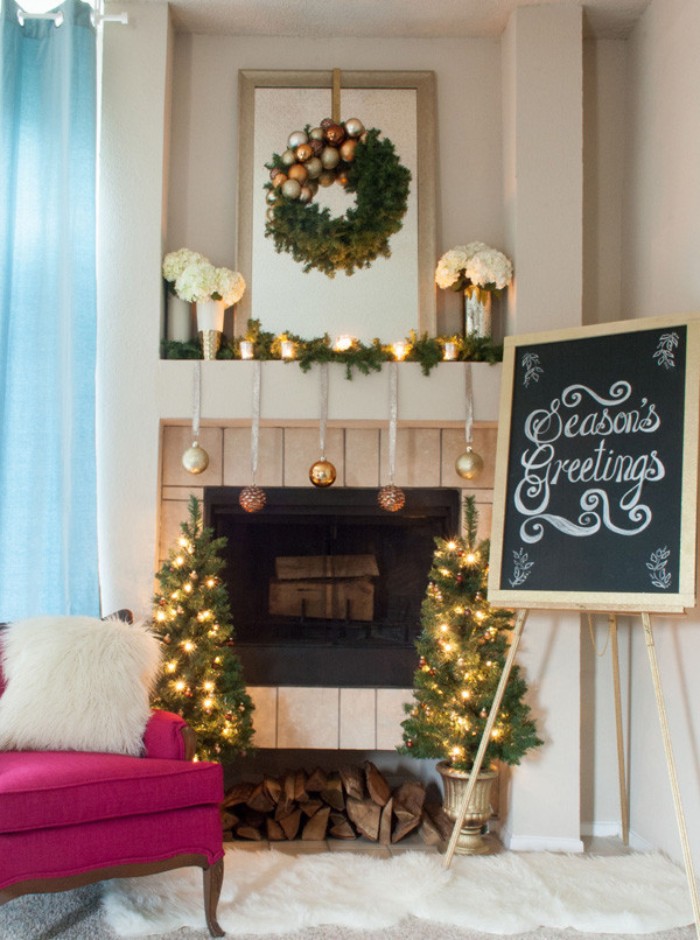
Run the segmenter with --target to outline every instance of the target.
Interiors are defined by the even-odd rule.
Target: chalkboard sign
[[[679,612],[695,605],[695,571],[700,320],[685,317],[629,321],[580,329],[509,338],[505,341],[488,601],[496,605],[523,608],[557,608],[617,611]]]

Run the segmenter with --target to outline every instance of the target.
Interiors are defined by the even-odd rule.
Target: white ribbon
[[[465,431],[466,443],[468,447],[472,445],[473,415],[473,397],[472,374],[471,362],[465,362],[465,394],[466,416]]]
[[[320,380],[320,393],[321,397],[320,406],[320,425],[319,423],[321,459],[325,461],[325,450],[328,415],[329,383],[329,373],[328,362],[321,363]]]
[[[201,409],[201,360],[195,360],[193,374],[193,414],[192,429],[193,443],[198,442],[200,429]]]
[[[254,364],[252,402],[251,443],[251,463],[252,483],[255,484],[257,470],[258,466],[259,448],[260,417],[261,411],[261,377],[262,373],[261,368],[262,364],[260,360],[256,360]]]
[[[390,415],[389,419],[388,450],[389,474],[389,481],[393,486],[394,480],[396,457],[396,446],[398,411],[398,363],[394,361],[389,363],[389,386],[390,398],[389,407]]]

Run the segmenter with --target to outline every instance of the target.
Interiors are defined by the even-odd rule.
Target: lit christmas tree
[[[226,543],[225,538],[213,539],[211,529],[204,527],[199,501],[192,495],[189,502],[189,520],[181,524],[182,534],[157,575],[161,590],[154,598],[154,627],[164,646],[164,668],[155,692],[154,707],[180,714],[197,734],[197,758],[224,761],[250,750],[253,733],[252,716],[253,704],[246,691],[240,660],[233,648],[234,636],[227,590],[219,575],[224,563],[218,553]]]
[[[505,663],[513,612],[491,607],[486,600],[489,542],[476,543],[477,517],[473,496],[465,500],[465,537],[448,540],[436,538],[436,548],[421,616],[422,630],[416,641],[419,663],[414,675],[414,703],[405,705],[408,717],[402,722],[404,743],[397,750],[415,757],[445,760],[456,770],[471,770]],[[529,707],[523,699],[528,688],[514,664],[484,758],[483,768],[497,760],[516,765],[526,751],[541,744]]]

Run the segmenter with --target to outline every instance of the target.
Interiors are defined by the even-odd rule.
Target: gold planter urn
[[[492,849],[487,840],[482,836],[482,830],[492,814],[490,799],[492,785],[499,773],[495,770],[484,770],[479,773],[460,831],[455,848],[455,853],[466,855],[489,853]],[[444,809],[448,817],[454,822],[459,814],[469,781],[470,771],[454,770],[448,762],[440,761],[436,768],[442,778],[444,793]]]

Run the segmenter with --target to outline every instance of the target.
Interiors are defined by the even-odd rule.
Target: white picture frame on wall
[[[400,161],[412,172],[408,206],[401,231],[390,238],[391,257],[377,259],[372,265],[349,276],[342,271],[333,278],[314,270],[304,274],[303,266],[286,253],[276,253],[272,239],[265,237],[265,184],[270,175],[264,164],[287,147],[288,134],[309,124],[313,126],[331,114],[332,71],[298,71],[239,70],[239,160],[237,265],[249,287],[234,313],[234,332],[241,336],[249,318],[260,320],[263,329],[276,333],[287,330],[305,337],[348,334],[367,342],[376,337],[387,342],[404,337],[410,329],[436,333],[436,293],[433,276],[436,257],[436,168],[435,83],[434,72],[350,71],[341,73],[341,120],[357,117],[368,127],[378,127],[394,145]],[[341,215],[353,199],[336,186],[323,191],[323,200],[333,214]]]

